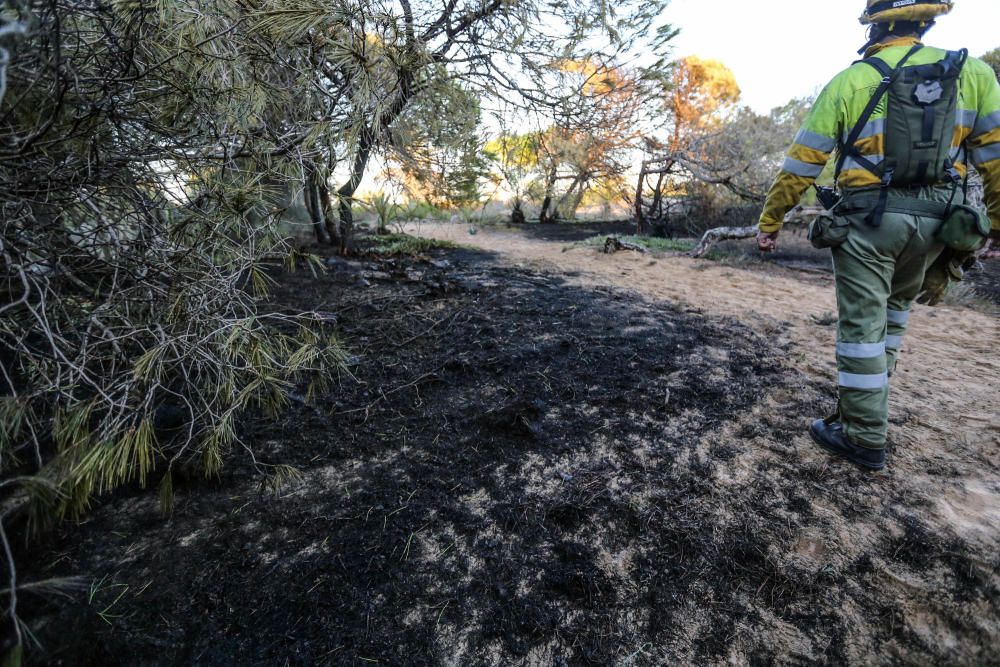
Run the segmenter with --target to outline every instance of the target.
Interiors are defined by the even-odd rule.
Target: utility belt
[[[866,190],[846,191],[822,214],[810,225],[809,239],[816,248],[830,248],[840,246],[847,238],[852,218],[861,219],[860,213],[868,214],[879,207],[886,213],[896,213],[939,219],[942,223],[935,236],[943,244],[953,250],[961,252],[976,252],[984,246],[991,230],[990,219],[981,211],[965,204],[964,193],[959,201],[933,201],[915,196],[922,188],[889,188],[885,190]],[[870,215],[865,215],[862,224],[870,224]]]
[[[947,217],[952,209],[964,204],[964,200],[958,204],[924,199],[915,196],[921,189],[893,188],[889,190],[884,209],[887,212],[917,215],[937,218],[943,220]],[[865,191],[846,192],[834,208],[834,212],[839,215],[844,215],[862,211],[870,211],[879,205],[882,195],[877,191],[863,190]]]

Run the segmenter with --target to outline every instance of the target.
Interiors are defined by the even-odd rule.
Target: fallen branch
[[[757,225],[744,227],[722,227],[709,230],[705,233],[698,245],[690,252],[691,256],[697,258],[702,256],[713,246],[717,243],[724,240],[741,240],[755,237],[759,231]]]
[[[723,227],[711,229],[706,232],[697,246],[690,252],[691,256],[697,258],[703,256],[713,246],[717,243],[724,240],[741,240],[755,237],[760,229],[755,225],[746,227]],[[798,204],[784,218],[785,225],[809,225],[824,209],[820,207],[804,207]]]
[[[612,254],[621,251],[632,251],[642,253],[646,253],[647,249],[639,245],[627,242],[624,242],[615,237],[608,237],[605,242],[603,252],[606,254]]]

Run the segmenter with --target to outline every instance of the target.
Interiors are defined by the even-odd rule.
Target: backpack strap
[[[960,75],[968,59],[968,50],[964,48],[956,52],[948,52],[945,58],[940,64],[943,70],[943,75],[948,75],[952,69],[956,71],[955,77]],[[955,166],[954,161],[949,157],[946,163],[946,171],[953,184],[956,188],[961,184],[962,178]],[[927,138],[932,133],[926,127],[933,123],[925,117],[924,128],[924,137]],[[954,191],[952,196],[954,199]],[[966,181],[968,176],[967,171]]]
[[[871,66],[883,77],[879,86],[847,138],[840,147],[840,155],[837,162],[835,178],[838,182],[847,157],[851,157],[869,171],[879,177],[883,176],[879,167],[862,155],[857,149],[855,144],[883,98],[891,86],[896,74],[915,53],[924,47],[918,43],[906,54],[894,69],[882,59],[875,57],[868,58],[857,62]]]
[[[877,227],[881,225],[882,219],[888,200],[888,189],[892,182],[895,168],[891,165],[884,167],[875,164],[860,153],[855,144],[883,98],[890,88],[899,72],[910,58],[924,47],[916,43],[894,68],[881,59],[874,57],[859,61],[876,69],[882,76],[881,82],[847,139],[841,146],[835,176],[838,182],[848,155],[867,170],[881,179],[879,201],[867,220],[871,225]]]

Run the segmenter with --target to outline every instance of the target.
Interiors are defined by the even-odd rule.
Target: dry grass
[[[952,285],[949,289],[943,300],[944,304],[951,306],[968,308],[980,312],[993,315],[1000,313],[1000,308],[993,302],[978,292],[976,288],[971,284],[967,282],[960,282]]]

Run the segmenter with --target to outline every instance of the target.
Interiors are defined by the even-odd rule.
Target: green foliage
[[[484,148],[485,155],[492,161],[505,167],[524,169],[537,168],[542,138],[539,132],[525,134],[503,133],[498,137],[487,142]]]
[[[989,64],[997,75],[998,79],[1000,79],[1000,48],[997,48],[982,56],[982,60]]]
[[[18,643],[8,650],[3,659],[2,664],[3,667],[20,667],[23,665],[24,655],[24,644]]]
[[[394,126],[394,146],[401,147],[395,154],[401,164],[405,182],[411,196],[432,202],[439,206],[462,206],[477,202],[480,197],[480,182],[487,174],[488,158],[484,152],[478,130],[481,119],[480,97],[434,70],[428,72],[430,78],[423,91]]]
[[[59,516],[77,517],[86,510],[92,497],[134,481],[145,487],[159,460],[168,468],[160,486],[161,501],[166,509],[172,505],[172,480],[168,469],[177,463],[196,462],[208,477],[217,475],[225,457],[239,441],[236,423],[239,416],[251,408],[275,415],[286,405],[285,390],[306,379],[308,397],[324,387],[330,373],[341,365],[345,355],[334,336],[317,334],[313,327],[304,325],[294,335],[280,333],[263,326],[259,315],[230,322],[227,328],[208,332],[198,347],[191,348],[176,340],[149,349],[133,362],[131,383],[135,390],[148,392],[150,403],[137,405],[135,415],[110,415],[98,398],[57,409],[53,417],[53,433],[58,453],[40,472],[58,491],[58,495],[38,498]],[[191,387],[198,393],[186,393],[184,406],[164,402],[154,389],[178,373],[192,370],[174,355],[186,349],[189,354],[204,355],[208,361],[202,371],[213,370],[214,378]],[[190,436],[178,440],[176,434],[158,433],[154,425],[155,415],[166,407],[178,413]]]
[[[115,619],[121,617],[115,610],[118,604],[129,592],[130,585],[122,583],[111,583],[106,575],[100,579],[93,582],[88,590],[87,603],[94,609],[101,620],[111,627]]]
[[[626,235],[616,237],[619,241],[639,246],[655,254],[662,253],[677,253],[688,254],[697,246],[697,240],[685,238],[674,239],[648,236]],[[754,259],[745,255],[735,256],[724,253],[716,249],[712,249],[700,257],[700,259],[738,265],[752,262]],[[564,248],[563,252],[576,248],[604,248],[608,235],[599,235],[571,245]]]
[[[34,0],[20,5],[34,28],[14,54],[0,108],[7,120],[0,132],[5,146],[21,146],[0,164],[0,470],[10,513],[26,512],[35,528],[84,513],[95,498],[125,485],[157,486],[166,510],[173,504],[173,471],[181,467],[214,477],[229,458],[241,453],[254,459],[237,426],[249,413],[274,415],[285,406],[290,388],[315,396],[343,364],[344,351],[324,319],[310,315],[264,314],[259,306],[281,261],[317,269],[315,258],[294,255],[276,226],[287,205],[286,196],[329,137],[328,99],[315,93],[313,73],[286,65],[314,52],[307,20],[227,1],[164,0],[158,3],[84,3]],[[340,26],[351,14],[328,11],[321,20]],[[15,605],[10,606],[9,620],[19,628]]]
[[[559,96],[539,130],[526,132],[523,122],[511,122],[516,131],[507,128],[485,146],[492,163],[498,185],[504,184],[513,197],[514,220],[520,221],[519,209],[526,199],[542,206],[540,217],[547,223],[557,218],[572,220],[583,203],[623,202],[634,190],[629,178],[637,152],[643,147],[653,121],[650,116],[662,108],[662,82],[647,68],[617,66],[593,57],[565,57],[550,64],[548,89]]]
[[[370,197],[367,203],[368,208],[376,214],[377,229],[377,233],[382,234],[387,233],[388,227],[391,222],[396,219],[401,210],[400,206],[391,200],[383,193],[380,192]]]
[[[505,183],[513,196],[513,208],[519,211],[525,199],[541,199],[544,188],[539,170],[542,149],[543,135],[539,132],[522,134],[503,132],[498,137],[487,142],[484,148],[484,154],[498,174],[494,181],[498,184]]]
[[[373,244],[368,248],[372,253],[385,256],[413,256],[422,255],[437,249],[454,249],[460,246],[454,242],[413,236],[405,234],[392,234],[373,237]]]
[[[408,221],[423,220],[430,218],[443,217],[448,217],[448,212],[434,206],[430,203],[425,201],[418,201],[410,200],[404,205],[400,214],[402,218]]]
[[[322,317],[262,313],[260,306],[279,263],[318,270],[316,259],[294,256],[276,224],[293,205],[291,193],[306,191],[310,220],[318,233],[349,236],[355,193],[372,155],[398,156],[434,205],[476,205],[487,165],[479,132],[482,89],[547,110],[562,95],[547,92],[552,63],[539,52],[568,58],[600,48],[596,60],[611,60],[634,47],[657,20],[666,0],[565,3],[522,2],[400,3],[321,0],[180,0],[91,2],[27,0],[4,5],[4,21],[21,21],[32,29],[12,47],[4,40],[0,60],[7,86],[0,91],[1,138],[6,152],[0,167],[0,475],[9,491],[9,512],[30,509],[36,525],[82,514],[96,497],[124,484],[156,485],[165,511],[174,504],[174,472],[182,467],[215,477],[230,456],[254,453],[240,438],[239,422],[249,412],[273,416],[283,408],[293,387],[314,397],[342,364],[344,352]],[[448,243],[390,236],[382,251],[421,253]],[[257,465],[275,484],[293,477],[291,470]],[[328,188],[334,173],[350,174],[336,193]],[[20,629],[14,603],[8,619]]]

